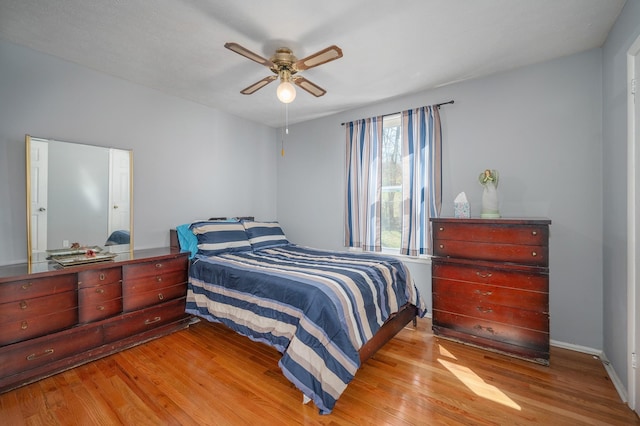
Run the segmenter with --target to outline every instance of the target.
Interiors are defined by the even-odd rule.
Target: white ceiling
[[[277,47],[288,46],[299,59],[333,44],[343,49],[344,58],[301,72],[303,76],[327,90],[326,96],[316,98],[299,89],[297,98],[289,107],[289,123],[295,123],[350,109],[378,101],[555,58],[602,46],[626,0],[313,0],[0,0],[0,38],[136,83],[274,127],[284,123],[284,108],[275,97],[276,81],[251,95],[241,95],[240,90],[271,74],[268,69],[223,47],[225,42],[235,42],[269,59]]]

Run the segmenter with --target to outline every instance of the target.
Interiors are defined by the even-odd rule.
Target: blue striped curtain
[[[345,233],[345,246],[361,248],[366,251],[381,251],[381,196],[382,180],[381,167],[382,117],[375,117],[351,122],[346,124],[346,168]]]
[[[441,149],[442,143],[439,110],[437,106],[427,106],[402,112],[402,123],[403,183],[402,187],[403,195],[403,226],[401,238],[401,254],[414,256],[430,253],[431,234],[430,217],[438,217],[440,213],[442,194],[441,171],[442,158]]]

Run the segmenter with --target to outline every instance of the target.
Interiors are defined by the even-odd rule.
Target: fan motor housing
[[[274,55],[270,60],[275,65],[271,69],[274,73],[278,74],[282,71],[285,70],[289,71],[292,75],[298,71],[293,65],[297,60],[290,49],[284,47],[277,49]]]

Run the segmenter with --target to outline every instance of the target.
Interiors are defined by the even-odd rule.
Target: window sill
[[[411,256],[399,254],[390,250],[383,249],[381,252],[366,252],[368,253],[384,255],[394,257],[399,259],[405,262],[412,263],[431,264],[431,260],[432,256],[430,255]],[[347,251],[358,252],[363,252],[363,250],[361,249],[350,247]]]

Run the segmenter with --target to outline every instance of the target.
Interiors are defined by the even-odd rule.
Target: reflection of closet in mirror
[[[76,242],[85,247],[97,246],[118,252],[130,250],[132,231],[132,179],[132,155],[130,151],[26,136],[27,149],[28,231],[28,242],[30,258],[44,260],[45,256],[40,256],[48,251],[68,248]]]

